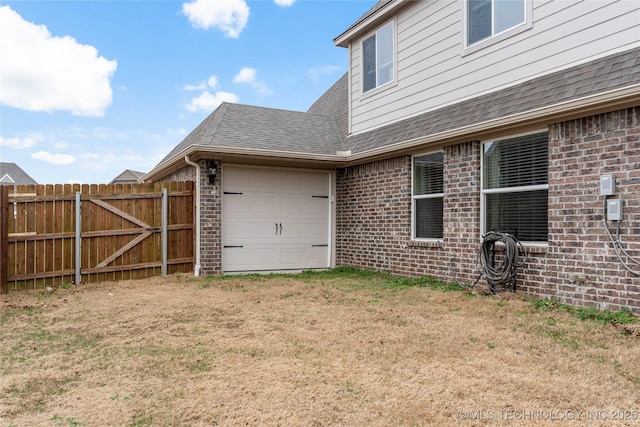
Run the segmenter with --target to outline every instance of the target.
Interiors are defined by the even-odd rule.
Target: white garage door
[[[283,169],[271,169],[225,166],[223,176],[223,272],[232,272],[297,270],[330,267],[330,200],[331,174],[327,172],[314,172]]]

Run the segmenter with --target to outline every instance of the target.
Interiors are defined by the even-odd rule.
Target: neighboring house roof
[[[160,166],[173,158],[180,159],[189,147],[196,146],[202,149],[238,150],[253,150],[322,155],[335,155],[337,151],[344,149],[344,141],[333,118],[325,115],[236,104],[223,103],[199,125],[161,161]]]
[[[22,185],[37,185],[37,182],[15,163],[0,162],[0,184],[13,185],[13,184]]]
[[[125,170],[111,181],[109,184],[120,183],[138,183],[140,178],[146,173],[144,172],[135,171],[127,169]]]

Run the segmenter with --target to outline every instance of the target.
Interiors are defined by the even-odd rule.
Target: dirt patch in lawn
[[[92,284],[70,289],[16,292],[0,297],[0,426],[229,426],[234,425],[357,426],[428,425],[637,425],[640,421],[640,343],[637,337],[593,320],[581,320],[568,312],[534,304],[516,295],[478,296],[461,291],[447,292],[422,287],[390,286],[383,276],[321,274],[317,275],[212,279],[182,276],[115,283]]]

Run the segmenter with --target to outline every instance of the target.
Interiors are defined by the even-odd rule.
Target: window
[[[526,22],[525,6],[526,0],[467,0],[467,45],[469,46],[480,41],[496,35]]]
[[[537,242],[546,242],[548,235],[547,207],[548,203],[548,137],[546,132],[485,143],[483,149],[483,181],[482,188],[484,219],[483,231],[497,230],[513,233],[520,241]]]
[[[363,86],[363,92],[366,92],[377,87],[381,86],[394,80],[394,35],[393,22],[391,22],[363,41],[362,45],[363,57],[363,71],[364,75]]]
[[[413,239],[442,239],[443,233],[443,152],[438,152],[429,154],[413,157],[413,186],[412,199],[413,221]]]

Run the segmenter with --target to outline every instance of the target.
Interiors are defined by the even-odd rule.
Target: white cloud
[[[237,75],[233,78],[233,83],[250,84],[257,93],[264,94],[269,94],[273,92],[261,81],[257,79],[257,70],[253,68],[247,67],[243,67]]]
[[[295,1],[296,0],[274,0],[274,3],[279,6],[286,7],[288,7],[292,5]]]
[[[44,151],[40,151],[32,154],[31,153],[31,157],[35,159],[41,160],[48,163],[60,165],[75,163],[76,159],[73,155],[53,153],[51,153]]]
[[[45,26],[28,22],[8,6],[1,6],[0,11],[0,56],[3,60],[0,84],[3,90],[0,94],[0,102],[5,105],[30,111],[42,111],[65,110],[81,116],[103,116],[105,110],[112,102],[112,91],[110,80],[117,67],[117,60],[110,61],[99,55],[95,47],[78,43],[74,38],[68,36],[62,37],[53,36]]]
[[[212,111],[219,106],[222,102],[237,103],[239,99],[235,94],[227,92],[221,91],[212,94],[206,91],[199,96],[191,100],[186,106],[187,109],[194,112],[200,110]]]
[[[4,138],[0,135],[0,146],[7,147],[14,149],[22,149],[32,147],[36,145],[44,140],[44,136],[39,133],[32,133],[23,138],[13,137],[15,138]]]
[[[182,89],[185,91],[195,91],[199,90],[201,91],[205,90],[208,86],[212,88],[213,88],[217,87],[218,83],[218,78],[214,75],[213,75],[208,78],[207,83],[203,82],[199,83],[195,85],[184,85]]]
[[[322,76],[327,75],[331,75],[339,71],[340,67],[329,65],[324,66],[312,68],[307,71],[307,74],[312,80],[316,81]]]
[[[233,79],[233,83],[252,83],[256,80],[257,71],[256,69],[248,67],[243,67],[240,71]]]
[[[238,38],[247,23],[249,15],[249,8],[244,0],[196,0],[188,3],[184,3],[182,11],[187,17],[194,27],[198,28],[207,29],[215,27],[224,32],[227,37],[234,38]]]
[[[64,142],[57,142],[53,144],[53,147],[57,149],[65,149],[69,148],[70,144],[68,142],[62,141]]]
[[[201,84],[193,85],[184,85],[183,88],[184,91],[191,91],[202,90],[206,89],[207,85],[204,83],[199,83]]]

